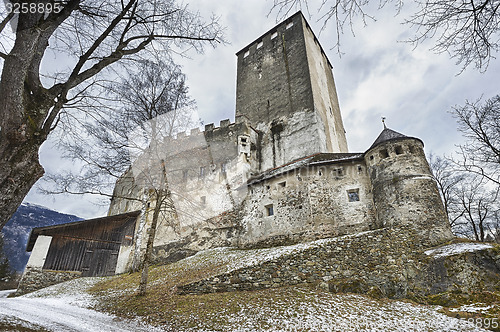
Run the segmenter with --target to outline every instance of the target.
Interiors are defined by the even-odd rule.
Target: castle
[[[366,152],[350,153],[348,149],[331,64],[303,15],[298,12],[260,37],[237,53],[237,83],[235,123],[223,119],[218,127],[208,123],[203,131],[196,129],[167,138],[160,145],[165,167],[171,205],[165,209],[157,227],[154,248],[154,260],[160,263],[175,261],[204,249],[222,246],[234,246],[242,248],[280,245],[361,232],[385,227],[410,226],[430,245],[444,242],[452,236],[440,196],[425,156],[422,140],[409,137],[385,127]],[[138,252],[144,249],[155,202],[150,190],[141,185],[133,166],[116,184],[108,217],[60,226],[44,227],[33,230],[28,247],[34,252],[27,267],[45,269],[82,271],[84,275],[106,275],[130,271]],[[102,267],[91,267],[92,257],[102,260]]]

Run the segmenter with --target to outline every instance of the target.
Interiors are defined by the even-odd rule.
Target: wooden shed
[[[81,271],[83,276],[106,276],[115,274],[121,246],[132,246],[136,220],[141,211],[134,211],[129,213],[81,221],[51,226],[34,228],[31,232],[28,242],[26,251],[32,251],[39,236],[50,237],[50,244],[46,253],[41,253],[44,257],[43,270],[68,271]]]

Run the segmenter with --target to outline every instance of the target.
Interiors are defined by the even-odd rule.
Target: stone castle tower
[[[348,151],[331,65],[318,41],[302,14],[298,12],[254,41],[237,53],[236,119],[246,118],[253,127],[260,133],[259,140],[260,149],[259,170],[262,171],[282,165],[296,159],[316,153],[344,153]]]

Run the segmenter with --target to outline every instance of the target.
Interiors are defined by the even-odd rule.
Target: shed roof
[[[115,215],[86,220],[67,223],[57,225],[33,228],[31,231],[27,244],[26,251],[31,252],[38,236],[43,235],[52,236],[62,234],[73,234],[80,230],[87,228],[91,228],[96,225],[100,225],[104,224],[115,227],[118,227],[125,224],[131,220],[136,218],[140,215],[140,210],[131,212]]]

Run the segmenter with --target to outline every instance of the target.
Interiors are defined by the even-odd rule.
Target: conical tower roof
[[[411,138],[407,136],[393,130],[386,127],[384,127],[383,131],[382,131],[374,142],[368,150],[370,150],[376,146],[382,143],[392,140],[400,139],[405,138]]]

